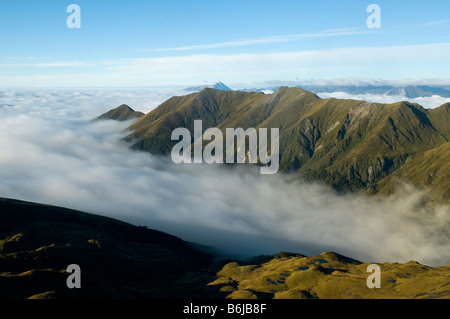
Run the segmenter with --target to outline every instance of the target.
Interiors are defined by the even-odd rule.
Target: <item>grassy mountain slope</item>
[[[174,129],[180,127],[188,128],[193,136],[193,121],[197,119],[203,120],[203,130],[210,127],[218,127],[224,133],[226,128],[280,128],[280,167],[282,171],[296,172],[307,178],[322,180],[340,191],[364,190],[369,193],[379,193],[382,186],[377,184],[404,165],[410,156],[421,154],[450,141],[450,131],[449,104],[430,110],[424,109],[420,105],[404,102],[390,104],[372,103],[357,100],[321,99],[314,94],[299,88],[282,87],[272,94],[233,91],[229,92],[207,88],[197,93],[171,98],[130,126],[131,133],[126,139],[132,143],[134,148],[158,154],[169,154],[176,141],[171,141],[171,134]],[[426,157],[419,157],[408,166],[407,170],[413,170]],[[442,148],[442,157],[450,159],[448,148]],[[412,183],[421,183],[421,179],[410,179]],[[443,200],[450,199],[446,191]],[[440,181],[430,184],[434,188]],[[444,175],[449,173],[445,170]]]
[[[447,103],[437,108],[428,110],[427,115],[428,113],[428,117],[437,131],[441,134],[448,140],[450,140],[450,125],[449,121],[450,115],[450,103]]]
[[[298,256],[290,254],[279,254],[261,261],[252,263],[229,262],[217,273],[217,279],[208,285],[217,286],[221,291],[229,293],[227,298],[236,299],[251,299],[264,298],[287,299],[368,299],[401,299],[450,298],[450,288],[448,284],[450,277],[450,266],[444,266],[435,268],[423,265],[413,261],[402,264],[394,263],[385,263],[379,264],[381,273],[381,287],[369,289],[366,282],[371,273],[366,270],[370,264],[357,261],[332,252],[326,252],[316,256]]]
[[[404,183],[409,183],[424,190],[426,195],[440,202],[450,198],[450,163],[449,159],[450,149],[450,141],[425,152],[419,153],[408,158],[405,164],[392,174],[386,177],[379,182],[379,193],[384,194],[389,194],[396,191]]]
[[[316,133],[321,135],[319,141],[311,151],[311,156],[306,158],[305,164],[301,167],[301,171],[308,177],[319,178],[341,190],[348,190],[367,189],[373,192],[377,192],[377,182],[403,165],[409,156],[422,152],[446,142],[446,138],[439,134],[428,119],[424,110],[420,106],[403,102],[386,105],[355,101],[342,104],[351,103],[351,108],[344,112],[334,125],[329,123]],[[327,118],[318,116],[309,117],[309,125],[312,126]],[[311,134],[307,141],[311,141],[313,137]]]

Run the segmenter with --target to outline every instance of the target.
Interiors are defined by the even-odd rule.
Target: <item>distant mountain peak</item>
[[[230,88],[222,82],[218,82],[216,83],[211,87],[218,90],[231,91],[233,90]]]
[[[96,120],[108,120],[108,119],[120,121],[124,121],[129,120],[135,118],[139,118],[145,115],[144,113],[135,111],[132,108],[125,104],[122,104],[116,108],[112,109],[96,118]]]
[[[206,88],[210,88],[218,90],[227,91],[234,91],[222,82],[217,82],[217,83],[206,85],[195,86],[186,88],[185,91],[200,91]]]

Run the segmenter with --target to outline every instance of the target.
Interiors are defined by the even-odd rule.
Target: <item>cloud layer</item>
[[[450,98],[442,97],[438,95],[435,95],[428,97],[408,98],[404,96],[400,95],[374,94],[351,94],[344,92],[322,92],[317,94],[317,95],[322,98],[353,99],[379,103],[393,103],[401,101],[408,101],[412,103],[416,103],[426,108],[433,108],[438,107],[446,103],[450,102]]]
[[[130,150],[120,140],[128,124],[111,121],[93,122],[87,121],[103,112],[107,103],[110,108],[133,99],[139,100],[141,93],[124,91],[64,91],[60,92],[22,91],[1,91],[0,100],[0,196],[63,206],[109,216],[169,232],[185,239],[250,256],[263,253],[275,253],[281,250],[292,250],[307,254],[335,251],[361,260],[374,262],[415,260],[434,265],[450,263],[450,210],[448,206],[429,209],[418,208],[420,192],[406,187],[403,194],[384,200],[371,199],[360,195],[338,196],[322,185],[306,183],[281,174],[263,175],[238,165],[232,169],[208,164],[175,165],[168,159]]]

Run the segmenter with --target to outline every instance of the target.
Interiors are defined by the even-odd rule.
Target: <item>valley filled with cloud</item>
[[[107,216],[171,233],[184,239],[219,249],[223,254],[235,254],[246,257],[288,251],[310,254],[333,251],[364,261],[378,262],[391,261],[403,262],[414,260],[430,265],[441,265],[450,263],[450,206],[421,207],[421,192],[405,185],[404,191],[388,198],[378,198],[355,194],[341,195],[318,183],[306,182],[281,173],[268,176],[243,166],[230,167],[202,164],[180,165],[173,164],[170,159],[132,150],[121,139],[128,134],[124,131],[132,122],[90,121],[104,112],[125,102],[138,111],[148,112],[172,95],[187,94],[176,87],[155,89],[103,90],[18,90],[10,89],[0,91],[0,196],[60,206]]]

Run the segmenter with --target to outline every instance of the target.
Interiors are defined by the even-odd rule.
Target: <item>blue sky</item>
[[[394,81],[434,81],[446,84],[450,68],[450,2],[445,0],[423,1],[300,1],[231,0],[225,1],[138,0],[120,1],[92,1],[82,0],[60,1],[15,0],[0,2],[0,87],[18,86],[77,87],[114,87],[168,85],[186,85],[222,81],[230,85],[261,83],[268,81],[310,81],[316,79],[378,79]],[[369,29],[366,24],[367,6],[373,2],[381,7],[381,29]],[[81,29],[69,29],[66,24],[67,6],[73,3],[81,7]]]

